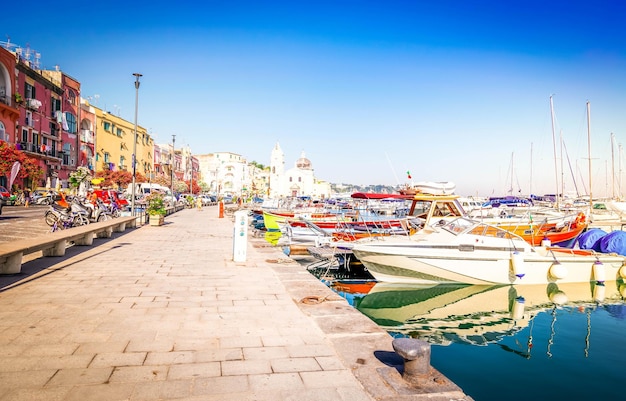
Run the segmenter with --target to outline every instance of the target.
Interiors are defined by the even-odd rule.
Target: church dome
[[[313,168],[312,167],[310,160],[305,157],[305,155],[304,150],[301,154],[300,158],[297,160],[295,164],[297,169],[305,169],[309,170]]]

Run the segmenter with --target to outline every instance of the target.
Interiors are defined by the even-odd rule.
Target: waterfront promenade
[[[217,206],[200,209],[186,209],[167,217],[163,227],[145,226],[115,234],[111,239],[96,239],[97,246],[70,248],[64,258],[42,258],[26,263],[20,276],[0,276],[0,400],[248,400],[470,400],[463,392],[433,369],[432,384],[417,389],[406,386],[398,372],[403,362],[393,351],[391,337],[307,272],[304,268],[262,239],[249,235],[245,262],[233,262],[233,220],[227,216],[219,219]]]

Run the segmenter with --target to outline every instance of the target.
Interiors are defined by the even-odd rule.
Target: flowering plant
[[[153,192],[146,197],[147,202],[147,206],[146,211],[148,215],[155,215],[166,216],[166,210],[165,206],[164,197],[160,192]]]

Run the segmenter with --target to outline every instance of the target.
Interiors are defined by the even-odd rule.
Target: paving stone
[[[393,401],[401,399],[376,371],[388,367],[376,359],[374,351],[391,352],[391,337],[347,306],[344,300],[332,301],[333,305],[302,305],[299,301],[304,295],[333,293],[298,264],[286,258],[280,249],[270,246],[261,238],[249,237],[246,262],[232,262],[232,219],[218,217],[217,207],[206,207],[200,215],[197,210],[186,209],[166,217],[166,224],[158,227],[146,226],[130,229],[106,239],[96,239],[92,247],[70,247],[64,258],[37,258],[24,265],[24,278],[0,277],[0,333],[0,400],[93,401],[137,400],[230,401],[322,400],[359,401]],[[356,327],[370,327],[375,333],[365,335],[341,319],[343,313],[352,321],[362,320]],[[292,263],[271,263],[274,259]],[[462,394],[459,399],[471,401]]]

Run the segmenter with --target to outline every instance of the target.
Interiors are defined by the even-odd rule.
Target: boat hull
[[[500,251],[491,249],[481,250],[475,247],[472,251],[470,245],[454,247],[436,247],[404,246],[395,248],[379,244],[374,243],[360,245],[353,248],[353,252],[374,278],[381,282],[404,283],[437,284],[443,283],[454,284],[458,283],[480,285],[507,284],[523,285],[527,284],[572,283],[612,280],[617,280],[624,271],[620,271],[624,262],[624,257],[617,255],[595,254],[591,252],[584,253],[572,253],[540,247],[535,248],[537,252],[523,252],[521,258],[514,261],[512,254],[515,250],[509,249]],[[603,262],[597,266],[596,260]]]

